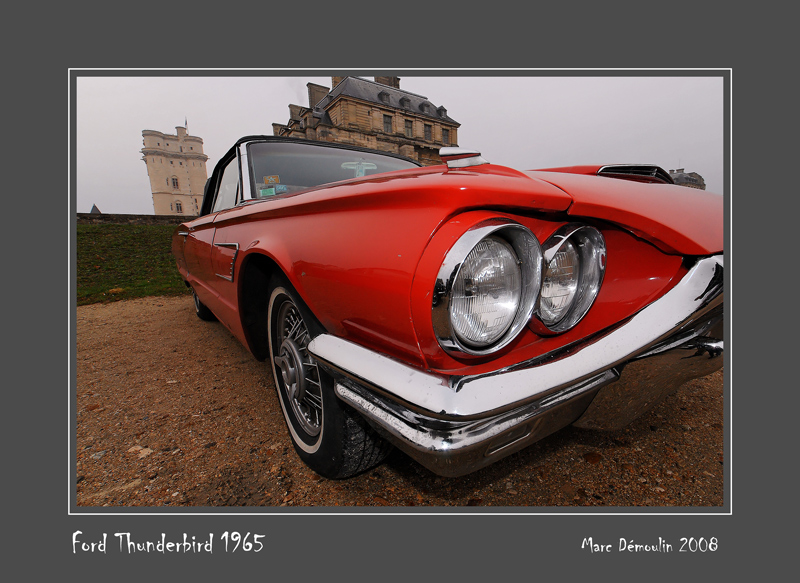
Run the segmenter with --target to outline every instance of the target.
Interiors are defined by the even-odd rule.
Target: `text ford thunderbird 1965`
[[[580,166],[523,172],[486,162],[477,152],[443,147],[441,165],[425,167],[402,157],[340,145],[257,136],[241,139],[219,163],[208,181],[200,218],[179,225],[172,246],[182,278],[192,290],[198,316],[218,320],[258,358],[270,362],[283,413],[297,453],[314,470],[325,477],[348,477],[380,463],[393,444],[439,475],[457,476],[479,469],[571,423],[583,428],[620,429],[688,380],[716,371],[723,363],[723,203],[720,195],[674,185],[662,168],[640,165]]]

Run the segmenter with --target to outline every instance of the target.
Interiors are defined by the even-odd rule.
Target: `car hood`
[[[687,255],[709,255],[722,252],[724,239],[723,226],[723,197],[717,194],[687,187],[664,184],[646,184],[613,178],[542,171],[526,171],[529,177],[549,183],[569,194],[573,201],[568,211],[571,216],[591,217],[613,222],[650,241],[666,252]]]
[[[577,218],[594,218],[614,223],[652,243],[666,253],[684,255],[713,255],[723,250],[723,204],[721,196],[701,190],[666,184],[651,184],[613,178],[545,171],[519,171],[497,165],[485,164],[463,169],[449,169],[445,166],[433,166],[405,170],[322,185],[304,191],[262,200],[219,213],[215,220],[236,220],[244,215],[257,214],[273,217],[302,213],[324,213],[344,208],[351,209],[388,208],[413,205],[429,208],[438,207],[446,216],[481,208],[510,209],[528,209],[550,213],[566,213]]]

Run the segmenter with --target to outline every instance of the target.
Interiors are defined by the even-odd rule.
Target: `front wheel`
[[[336,398],[331,377],[321,369],[307,348],[312,336],[321,331],[321,326],[314,320],[289,284],[281,279],[273,285],[268,305],[268,316],[270,356],[274,379],[283,414],[296,451],[305,464],[317,473],[328,478],[348,478],[381,463],[392,447],[379,437],[358,414]]]

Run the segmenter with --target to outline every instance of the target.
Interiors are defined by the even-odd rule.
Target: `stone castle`
[[[198,216],[201,207],[204,189],[207,179],[206,163],[209,158],[203,152],[203,139],[189,135],[186,126],[176,126],[176,134],[166,134],[152,130],[142,131],[143,140],[142,159],[146,163],[152,193],[155,215],[173,215]]]

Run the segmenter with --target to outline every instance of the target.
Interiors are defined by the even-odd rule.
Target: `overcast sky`
[[[521,170],[581,164],[648,163],[670,170],[680,168],[702,175],[709,191],[723,193],[723,80],[721,76],[643,76],[531,76],[509,77],[487,76],[401,76],[400,88],[426,97],[436,106],[445,106],[449,116],[459,122],[458,146],[479,150],[488,161]],[[131,77],[120,71],[113,76],[77,77],[77,212],[89,212],[95,203],[102,213],[153,214],[153,205],[146,165],[141,159],[142,129],[171,133],[187,119],[189,134],[203,138],[209,176],[218,160],[240,136],[256,134],[272,135],[272,123],[287,123],[290,103],[308,106],[306,82],[331,87],[331,77],[275,76],[267,72],[257,77],[217,76],[213,77],[175,76]]]

